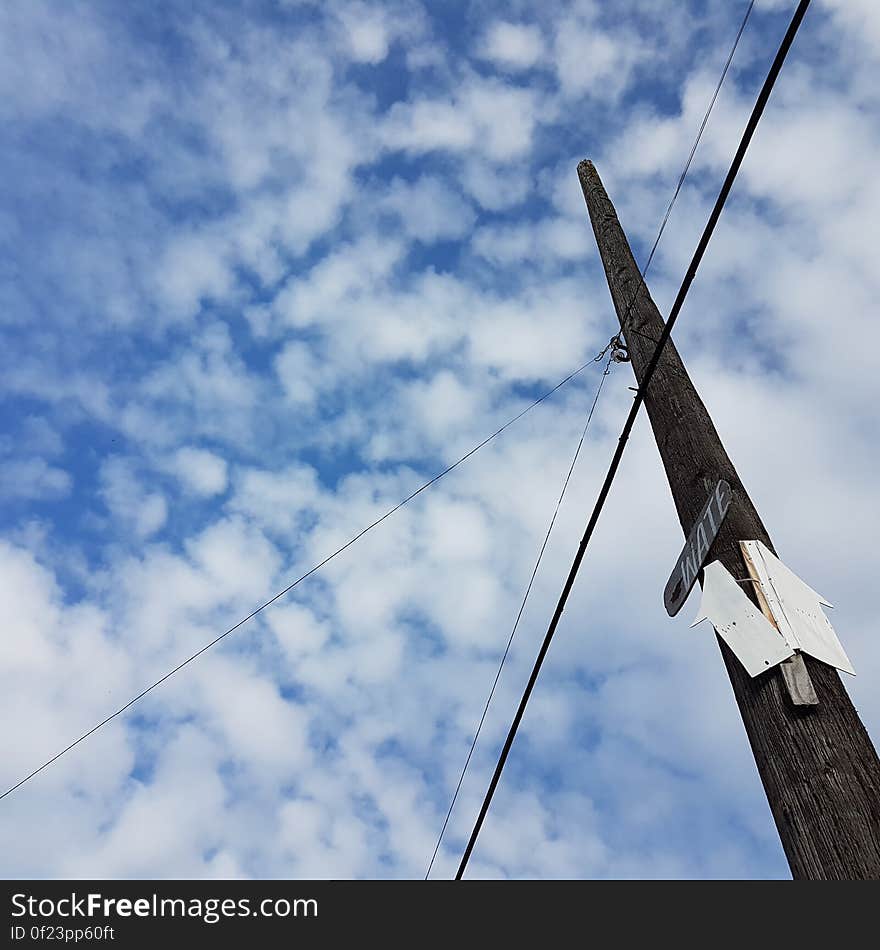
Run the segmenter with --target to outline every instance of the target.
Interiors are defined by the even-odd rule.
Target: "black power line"
[[[425,876],[428,879],[468,768],[499,680],[529,596],[569,481],[581,448],[610,364],[613,353],[602,377],[582,435],[575,452],[557,504],[549,525],[499,665],[449,806]],[[688,174],[692,162],[754,6],[755,0],[751,0],[747,8],[679,178],[660,225],[646,262],[640,273],[640,281],[625,310],[621,323],[621,329],[605,350],[613,348],[625,329],[629,315],[643,284],[671,214]]]
[[[630,434],[665,345],[668,340],[718,221],[771,93],[809,4],[811,0],[800,0],[758,96],[725,179],[676,297],[663,331],[647,366],[622,432],[608,471],[573,562],[501,752],[494,772],[456,874],[457,881],[462,878],[486,815],[530,697],[596,525],[615,477]]]
[[[577,461],[581,451],[613,358],[613,350],[607,360],[601,376],[578,443],[563,483],[561,491],[538,554],[537,558],[514,621],[513,626],[501,658],[472,741],[451,800],[425,875],[425,881],[429,877],[461,788],[505,664],[527,603]]]

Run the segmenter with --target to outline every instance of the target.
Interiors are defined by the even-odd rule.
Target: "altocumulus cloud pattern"
[[[313,564],[602,348],[616,327],[574,170],[579,158],[593,158],[644,262],[746,4],[471,3],[257,2],[134,5],[28,1],[0,9],[2,307],[0,478],[0,703],[5,724],[0,770],[4,789]],[[5,876],[190,877],[421,877],[598,379],[586,372],[378,530],[2,803],[0,860]],[[867,0],[814,2],[688,300],[677,341],[784,558],[837,603],[834,621],[861,676],[847,685],[875,742],[880,725],[870,568],[877,454],[868,407],[876,401],[876,245],[880,190],[873,173],[880,135],[874,79],[880,57],[880,10]],[[647,426],[639,425],[468,870],[469,877],[788,876],[713,638],[687,628],[695,605],[667,621],[660,595],[681,536]],[[618,372],[603,395],[432,875],[450,877],[631,397]],[[648,277],[659,306],[668,308],[793,3],[758,0]]]

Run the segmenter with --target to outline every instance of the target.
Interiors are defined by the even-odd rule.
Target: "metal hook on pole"
[[[630,362],[630,357],[626,345],[618,335],[612,342],[612,349],[611,358],[613,362],[617,363]]]

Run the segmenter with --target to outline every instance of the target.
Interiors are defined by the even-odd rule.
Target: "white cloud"
[[[328,255],[305,276],[291,280],[275,298],[274,306],[284,320],[297,327],[306,327],[320,321],[327,321],[335,311],[342,309],[343,304],[353,305],[362,294],[386,278],[401,258],[403,249],[395,240],[381,241],[374,238],[368,238],[355,244],[345,245]]]
[[[392,184],[382,206],[398,214],[406,235],[424,242],[461,238],[470,231],[475,219],[473,209],[461,196],[436,177],[423,176],[410,183],[397,179]]]
[[[589,238],[588,226],[583,222],[564,217],[548,218],[536,224],[520,224],[509,226],[487,226],[479,229],[474,235],[473,246],[474,252],[496,264],[531,263],[557,264],[567,261],[583,260],[586,255]]]
[[[476,131],[470,117],[451,100],[427,99],[405,104],[395,104],[390,113],[385,136],[389,147],[403,149],[416,153],[440,149],[463,150],[472,147],[475,141]]]
[[[198,536],[187,541],[186,548],[188,555],[210,583],[216,585],[223,593],[223,598],[236,598],[256,597],[268,588],[279,565],[279,555],[270,542],[252,525],[239,518],[232,518],[212,523]]]
[[[526,200],[532,189],[532,181],[527,169],[515,163],[497,165],[483,160],[478,156],[471,155],[462,171],[461,184],[483,208],[493,211],[502,211],[512,208]]]
[[[313,404],[321,388],[322,366],[307,343],[292,341],[285,345],[274,361],[275,370],[283,388],[287,399],[296,406],[308,407]]]
[[[198,310],[203,298],[218,298],[229,292],[233,279],[227,241],[213,238],[207,235],[189,235],[173,239],[157,268],[157,283],[164,302],[169,306],[174,314],[189,315]]]
[[[414,413],[419,427],[428,432],[441,444],[449,436],[465,427],[481,407],[474,397],[473,390],[449,371],[441,371],[431,378],[412,383],[402,397],[406,410]]]
[[[295,603],[284,603],[267,612],[266,622],[279,641],[290,663],[296,664],[307,656],[319,657],[320,652],[330,637],[331,629],[328,624],[317,619],[310,609]]]
[[[227,483],[227,465],[225,460],[209,451],[192,447],[183,447],[174,454],[172,461],[172,469],[187,489],[201,496],[210,496],[219,494],[225,491]]]
[[[485,38],[483,53],[485,57],[504,68],[517,70],[532,67],[541,59],[544,51],[543,37],[538,26],[501,21],[492,24]]]
[[[580,357],[572,358],[573,354],[584,354],[592,331],[588,312],[575,288],[559,281],[552,296],[527,296],[520,300],[500,300],[487,304],[470,329],[469,342],[473,359],[478,363],[518,378],[547,379],[563,376],[574,368]],[[550,339],[544,331],[542,315],[553,313],[554,333]]]
[[[168,511],[165,497],[159,492],[147,490],[138,477],[132,460],[114,455],[102,463],[100,475],[102,498],[109,511],[119,524],[139,538],[145,538],[157,532],[165,523]]]
[[[340,9],[340,17],[352,57],[355,61],[372,64],[376,64],[384,60],[388,53],[391,36],[385,11],[381,7],[360,3],[349,3]]]
[[[296,524],[307,515],[316,502],[318,493],[316,474],[312,468],[300,464],[278,472],[272,472],[259,469],[246,469],[239,474],[235,491],[230,503],[233,510],[242,512],[268,529],[291,532]]]
[[[823,0],[823,5],[831,11],[836,21],[847,30],[850,37],[870,45],[871,50],[875,50],[880,42],[880,18],[877,7],[871,0],[854,0],[854,2],[843,2],[843,0]]]
[[[472,79],[458,90],[454,99],[426,98],[393,105],[383,132],[386,146],[392,150],[399,149],[418,154],[439,150],[466,152],[472,150],[490,160],[500,161],[513,159],[523,155],[530,147],[535,127],[539,119],[549,118],[547,103],[541,110],[536,94],[527,89],[512,87],[497,81]]]
[[[58,467],[50,465],[42,458],[0,460],[0,492],[8,499],[55,499],[68,495],[71,487],[71,478],[66,471]]]
[[[614,101],[632,80],[634,68],[645,55],[645,40],[631,28],[625,28],[615,33],[607,32],[598,22],[593,14],[585,18],[567,18],[558,22],[554,45],[554,63],[559,84],[565,97],[598,97]]]
[[[250,415],[258,404],[261,382],[256,374],[252,373],[237,351],[228,327],[221,322],[208,324],[140,380],[134,396],[121,415],[121,427],[138,440],[161,445],[170,441],[178,444],[187,436],[199,435],[225,441],[250,440],[252,427]]]

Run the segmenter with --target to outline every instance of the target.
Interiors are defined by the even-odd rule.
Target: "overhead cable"
[[[436,843],[425,876],[425,881],[429,877],[461,788],[500,678],[533,586],[577,461],[581,451],[606,379],[610,371],[610,365],[614,358],[614,351],[609,355],[602,373],[583,428],[542,543],[533,569],[527,585],[481,715]],[[603,356],[613,346],[610,342],[599,355]]]
[[[260,605],[243,618],[171,669],[117,709],[6,790],[0,794],[0,800],[9,795],[113,720],[121,715],[151,692],[292,590],[354,544],[364,536],[487,445],[533,409],[552,396],[560,389],[601,358],[601,353],[580,366],[498,428],[491,434],[437,474],[422,484],[403,499],[287,586]]]
[[[632,429],[659,361],[709,243],[783,64],[811,0],[800,0],[758,96],[722,186],[675,299],[662,333],[644,372],[604,481],[555,609],[528,681],[526,685],[456,874],[456,880],[462,879],[532,692],[596,525],[615,477]]]

